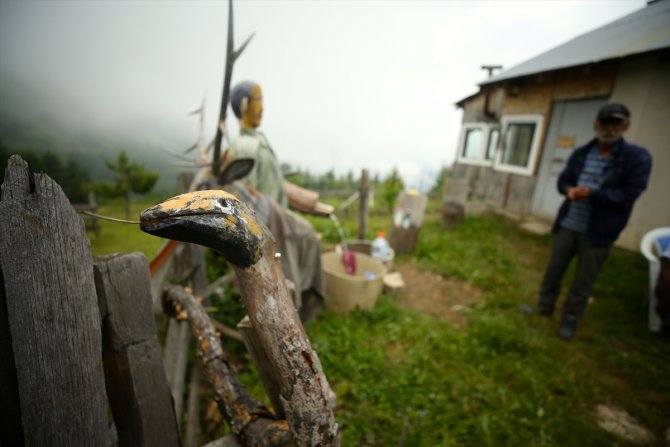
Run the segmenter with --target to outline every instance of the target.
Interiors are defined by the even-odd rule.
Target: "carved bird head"
[[[253,211],[245,204],[232,195],[222,190],[205,190],[182,194],[159,203],[143,211],[140,215],[140,228],[148,234],[175,240],[199,244],[221,252],[228,261],[241,268],[246,268],[256,263],[261,258],[264,237],[262,228],[255,220]]]

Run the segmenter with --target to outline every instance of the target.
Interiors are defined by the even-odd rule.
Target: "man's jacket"
[[[628,142],[620,138],[612,152],[606,165],[603,169],[603,181],[601,187],[597,190],[589,192],[588,200],[592,206],[586,234],[587,240],[594,246],[612,245],[626,225],[632,211],[634,203],[641,193],[646,189],[652,165],[652,157],[645,148]],[[584,145],[574,150],[558,179],[558,191],[565,196],[569,187],[576,186],[584,165],[589,149],[597,143],[595,139]],[[554,233],[559,229],[560,223],[567,213],[570,205],[570,200],[566,197],[559,210],[553,229]]]

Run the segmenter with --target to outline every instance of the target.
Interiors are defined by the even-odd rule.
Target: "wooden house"
[[[456,105],[463,109],[463,120],[452,177],[466,184],[468,202],[523,216],[529,215],[549,221],[553,219],[562,200],[556,188],[557,178],[573,149],[594,137],[593,124],[598,108],[609,102],[625,103],[631,111],[631,125],[624,138],[646,147],[655,159],[648,189],[638,200],[628,225],[617,244],[630,249],[637,249],[642,236],[652,228],[670,225],[670,0],[652,0],[642,9],[578,37],[481,82],[477,93],[459,101]]]

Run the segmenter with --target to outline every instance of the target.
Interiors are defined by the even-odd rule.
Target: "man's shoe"
[[[564,317],[559,328],[558,333],[558,337],[565,341],[570,340],[574,335],[576,330],[577,324],[577,320],[572,317]]]
[[[520,308],[521,313],[522,313],[526,315],[536,314],[548,317],[550,317],[553,315],[553,311],[542,308],[535,306],[526,305],[522,305]]]

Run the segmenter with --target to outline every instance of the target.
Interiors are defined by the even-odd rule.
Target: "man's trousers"
[[[553,313],[555,305],[560,293],[562,280],[572,258],[577,256],[577,264],[573,281],[563,308],[563,319],[577,322],[584,313],[593,286],[601,269],[611,250],[611,245],[598,247],[593,247],[588,243],[584,234],[560,227],[553,238],[552,249],[540,290],[538,305],[540,311],[547,314]]]

